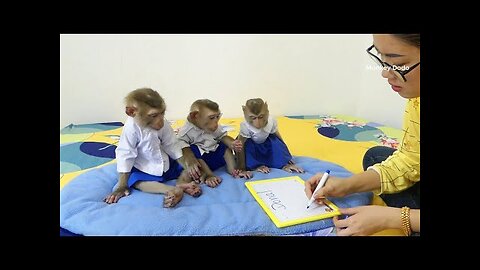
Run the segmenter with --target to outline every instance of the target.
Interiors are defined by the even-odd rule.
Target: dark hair
[[[190,111],[196,111],[200,109],[201,107],[205,107],[209,109],[214,112],[218,112],[219,110],[219,105],[215,102],[208,99],[198,99],[200,100],[196,100],[191,106]]]
[[[420,48],[420,34],[396,34],[392,35],[394,36],[409,44],[414,46]]]
[[[253,98],[255,99],[251,99],[247,100],[246,105],[244,106],[248,107],[251,112],[252,113],[256,115],[260,114],[265,104],[265,102],[260,98]]]
[[[162,98],[158,92],[150,88],[139,88],[129,93],[125,98],[125,103],[129,106],[133,104],[131,103],[139,103],[136,105],[140,105],[143,107],[146,105],[152,108],[163,109],[166,107],[164,99]]]

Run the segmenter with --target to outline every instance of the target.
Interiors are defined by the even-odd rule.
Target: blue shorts
[[[190,145],[190,147],[196,158],[200,158],[200,159],[204,160],[211,170],[213,171],[221,167],[226,165],[225,159],[224,158],[225,150],[227,149],[226,145],[222,142],[219,142],[219,146],[217,148],[214,152],[210,151],[209,153],[205,153],[201,156],[200,151],[197,145]]]
[[[132,168],[128,181],[128,187],[130,187],[134,185],[137,181],[152,181],[163,182],[174,179],[178,178],[183,170],[183,168],[177,161],[172,159],[169,157],[170,166],[168,171],[164,172],[162,176],[157,176],[149,174],[146,173],[141,171],[134,167]]]
[[[264,165],[271,168],[276,168],[280,169],[284,166],[288,164],[292,157],[285,143],[281,140],[274,134],[270,134],[268,138],[264,142],[259,144],[255,143],[251,138],[247,139],[244,146],[245,150],[246,166],[248,170],[254,170],[259,167]]]

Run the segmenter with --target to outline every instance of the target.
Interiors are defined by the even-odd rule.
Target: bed
[[[202,185],[203,195],[197,198],[186,195],[174,209],[162,208],[162,195],[145,193],[133,190],[130,196],[122,198],[117,204],[108,205],[102,201],[103,197],[113,190],[117,181],[115,157],[115,150],[123,126],[121,122],[68,125],[60,131],[60,235],[157,236],[221,236],[244,235],[321,235],[333,226],[331,219],[327,219],[283,228],[276,228],[245,187],[244,182],[285,176],[291,174],[274,168],[270,174],[255,173],[251,180],[235,179],[226,173],[225,168],[219,168],[216,172],[223,180],[222,184],[215,189]],[[382,145],[396,148],[401,140],[402,134],[400,130],[354,117],[342,115],[313,115],[309,116],[277,116],[280,131],[297,163],[307,171],[303,174],[295,174],[306,180],[314,174],[329,169],[332,175],[342,177],[362,171],[361,162],[364,154],[371,146]],[[344,198],[331,199],[340,207],[350,207],[369,204],[382,204],[381,199],[368,192],[349,195]],[[230,136],[234,137],[238,134],[241,118],[225,119],[219,122]],[[184,124],[184,120],[169,121],[175,131]],[[394,230],[379,233],[386,235],[401,235]],[[166,183],[174,186],[175,180]]]

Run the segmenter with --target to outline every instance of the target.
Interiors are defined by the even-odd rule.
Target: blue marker
[[[307,209],[309,208],[314,201],[314,195],[320,188],[324,186],[324,184],[325,184],[330,172],[330,170],[327,170],[323,175],[319,183],[312,194],[312,195],[308,203],[307,204]]]

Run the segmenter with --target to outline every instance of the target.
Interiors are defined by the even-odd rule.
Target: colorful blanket
[[[84,219],[89,215],[100,218],[97,208],[101,205],[106,205],[98,198],[107,194],[112,186],[107,186],[116,182],[115,165],[115,150],[123,125],[120,121],[111,123],[100,123],[81,125],[70,125],[61,130],[60,141],[60,177],[61,211],[61,224],[65,225],[75,233],[86,234],[99,234],[116,235],[118,231],[89,231],[83,224],[97,224],[91,219]],[[310,157],[316,159],[320,163],[324,162],[342,167],[345,173],[357,173],[363,170],[361,163],[363,156],[368,149],[376,145],[384,145],[396,148],[401,140],[401,130],[396,129],[362,119],[348,116],[337,115],[319,116],[299,116],[277,117],[280,131],[292,154],[299,158]],[[71,215],[68,211],[79,211],[78,205],[73,208],[72,203],[77,203],[81,206],[86,206],[85,202],[79,203],[83,196],[73,199],[80,194],[70,188],[66,189],[71,181],[77,177],[80,183],[87,181],[96,184],[103,183],[99,180],[98,173],[112,176],[103,182],[109,185],[102,187],[103,194],[96,194],[95,201],[99,205],[86,207],[89,212],[78,215]],[[235,119],[221,119],[221,123],[230,136],[234,137],[238,135],[241,118]],[[329,225],[328,220],[315,227],[304,227],[298,230],[288,231],[288,234],[303,232],[313,229],[321,229]],[[238,234],[255,234],[255,230],[245,228],[241,231],[222,231],[223,235]],[[188,235],[191,230],[184,228],[177,231],[163,231],[162,234],[171,235]],[[280,232],[263,228],[265,222],[257,233],[274,234],[287,234],[287,231]],[[346,203],[351,206],[369,203],[371,198],[364,194],[361,201]],[[169,122],[176,131],[186,121],[181,120]],[[139,232],[119,230],[124,233],[139,234]],[[310,174],[320,170],[320,168],[312,167]],[[205,234],[210,235],[207,231],[199,230]],[[161,202],[157,195],[155,202]],[[249,195],[239,193],[240,197]],[[186,195],[185,204],[189,201]],[[204,194],[202,198],[210,198]],[[253,201],[243,202],[253,204]],[[275,176],[267,175],[270,179]],[[253,179],[266,179],[256,177]],[[209,199],[196,200],[196,202]],[[144,235],[150,234],[145,231]],[[89,197],[87,201],[93,199]]]

